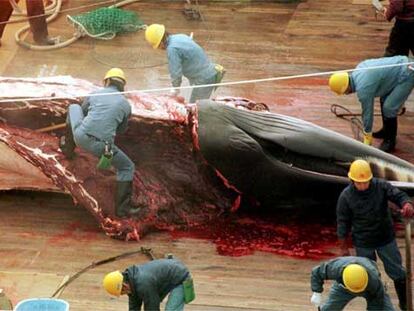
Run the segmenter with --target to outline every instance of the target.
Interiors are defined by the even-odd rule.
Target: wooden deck
[[[73,206],[69,198],[54,194],[32,194],[14,192],[0,194],[0,283],[15,303],[21,299],[51,295],[66,276],[74,273],[92,262],[144,246],[152,247],[157,254],[174,253],[190,267],[196,281],[197,299],[188,310],[315,310],[310,304],[309,274],[316,261],[295,259],[263,253],[238,258],[218,256],[214,245],[204,241],[188,239],[172,240],[168,233],[151,234],[139,243],[127,243],[106,238],[87,211]],[[145,23],[164,23],[173,32],[194,33],[195,38],[215,61],[227,68],[226,81],[234,81],[283,76],[352,68],[363,59],[381,57],[385,48],[391,24],[375,20],[373,11],[367,1],[309,0],[297,3],[255,2],[202,2],[203,22],[187,21],[181,13],[182,1],[141,1],[124,8],[137,11]],[[126,69],[129,90],[165,87],[169,85],[165,56],[162,51],[154,51],[147,46],[142,32],[121,36],[108,42],[84,38],[66,48],[45,53],[18,48],[11,38],[20,25],[14,24],[7,27],[0,51],[0,75],[7,76],[70,75],[99,83],[107,68],[118,66]],[[328,76],[321,77],[221,87],[216,94],[245,97],[270,104],[272,111],[299,117],[347,135],[352,135],[349,122],[336,118],[330,111],[330,104],[341,104],[355,112],[359,112],[359,106],[354,96],[338,97],[331,93],[326,85]],[[148,260],[143,255],[138,256],[91,270],[69,286],[60,296],[70,302],[71,310],[127,310],[125,297],[115,301],[107,297],[101,287],[101,280],[105,272]],[[397,155],[412,162],[414,158],[413,112],[409,112],[400,118]],[[49,26],[51,36],[71,36],[73,29],[62,16]],[[73,0],[65,2],[64,9],[96,2],[91,0]],[[347,310],[362,310],[364,302],[355,300]],[[394,303],[396,296],[390,281],[386,276]],[[408,105],[409,110],[414,111],[411,98]],[[376,117],[376,128],[381,125]]]
[[[172,240],[169,234],[165,233],[150,234],[138,243],[134,242],[128,243],[107,238],[97,226],[95,221],[85,210],[72,206],[70,198],[61,195],[17,193],[12,192],[1,196],[0,223],[1,244],[0,249],[0,284],[14,302],[27,298],[50,296],[67,276],[71,275],[93,262],[126,252],[136,250],[143,246],[152,248],[157,256],[162,256],[167,253],[173,253],[187,264],[194,276],[198,298],[188,306],[188,310],[216,310],[220,311],[253,310],[303,311],[313,309],[309,302],[311,293],[309,287],[310,270],[319,262],[311,260],[301,260],[264,253],[241,257],[228,257],[218,255],[214,244],[205,241],[189,239]],[[90,270],[67,287],[60,297],[68,301],[72,310],[94,310],[98,311],[127,310],[125,296],[119,300],[109,298],[100,286],[105,272],[125,268],[131,264],[142,263],[148,260],[144,255],[138,255]],[[363,300],[354,300],[347,310],[362,310]],[[393,283],[385,277],[389,287]],[[395,302],[395,293],[391,290],[392,297]]]

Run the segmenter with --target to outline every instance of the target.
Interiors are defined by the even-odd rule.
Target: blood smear
[[[216,219],[213,221],[205,224],[192,226],[186,231],[172,231],[173,238],[180,238],[184,237],[209,240],[216,244],[217,251],[220,255],[229,256],[243,256],[252,254],[256,251],[259,251],[288,256],[298,258],[319,260],[337,256],[331,250],[336,244],[337,239],[336,232],[336,228],[333,222],[326,225],[316,222],[309,223],[302,220],[283,222],[279,219],[277,220],[254,216],[246,216]]]

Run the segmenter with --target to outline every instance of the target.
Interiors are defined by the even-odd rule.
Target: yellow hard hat
[[[104,78],[104,81],[109,78],[118,78],[122,79],[126,84],[126,78],[123,70],[119,68],[110,68],[112,69],[108,70]]]
[[[365,268],[362,266],[358,264],[349,264],[343,271],[342,276],[345,287],[350,291],[354,293],[358,293],[363,292],[366,288],[368,284],[368,274]]]
[[[111,295],[119,297],[121,293],[123,281],[123,276],[121,272],[119,271],[114,271],[105,275],[105,276],[103,280],[103,286],[106,291]]]
[[[146,28],[145,34],[145,38],[148,43],[156,50],[159,46],[165,33],[165,26],[161,24],[152,24]]]
[[[366,182],[372,179],[373,175],[369,164],[367,161],[360,159],[354,161],[351,165],[348,173],[348,177],[352,180],[356,182]]]
[[[346,72],[338,72],[340,73],[336,73],[332,74],[329,80],[329,86],[331,90],[339,95],[343,95],[347,89],[349,85],[349,74]]]

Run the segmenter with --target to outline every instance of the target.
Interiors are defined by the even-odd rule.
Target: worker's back
[[[358,94],[358,97],[363,96],[373,96],[371,97],[385,96],[388,94],[398,85],[409,79],[414,80],[414,72],[408,69],[408,65],[402,66],[398,64],[407,63],[413,60],[405,56],[395,56],[393,57],[389,57],[365,60],[359,64],[356,68],[361,70],[355,71],[351,74],[355,90]],[[376,67],[384,67],[382,68],[378,68],[365,70],[363,69],[369,67],[369,68]]]
[[[183,34],[176,34],[168,36],[167,52],[168,56],[170,73],[174,80],[174,73],[181,68],[183,75],[193,83],[198,83],[196,82],[216,75],[216,71],[212,62],[211,62],[202,48],[188,36]]]
[[[339,257],[322,263],[312,269],[311,276],[311,287],[313,292],[322,292],[323,288],[323,284],[325,280],[334,280],[341,284],[343,283],[343,275],[342,275],[344,268],[351,264],[356,264],[360,265],[366,269],[368,276],[368,282],[366,291],[359,293],[355,293],[355,295],[363,295],[367,292],[372,294],[382,290],[382,284],[378,268],[375,262],[367,258],[352,256],[347,256],[343,257]]]
[[[130,267],[125,271],[128,273],[128,277],[130,281],[134,286],[136,290],[136,294],[139,296],[146,292],[148,288],[156,289],[157,293],[162,300],[172,289],[180,284],[189,276],[189,272],[185,265],[178,260],[174,259],[158,259],[160,260],[155,260],[142,265],[135,265]]]
[[[123,94],[117,94],[118,90],[114,87],[110,86],[93,93],[95,95],[88,98],[86,104],[83,108],[86,115],[80,128],[85,133],[106,141],[113,142],[117,130],[120,125],[127,122],[128,118],[131,113],[131,109],[130,105]],[[108,95],[95,96],[97,94],[106,94]]]

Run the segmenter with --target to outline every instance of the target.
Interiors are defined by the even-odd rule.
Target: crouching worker
[[[333,310],[338,311],[343,310],[347,304],[355,297],[362,297],[366,299],[367,303],[367,310],[378,311],[378,310],[387,311],[395,310],[381,280],[379,271],[375,262],[367,258],[350,256],[348,257],[340,257],[323,263],[313,268],[311,275],[311,288],[313,292],[311,299],[311,303],[320,308],[321,311]],[[322,299],[323,285],[325,280],[330,280],[334,281],[329,294],[328,300],[322,304]]]
[[[104,277],[103,286],[108,293],[117,297],[121,295],[127,294],[129,298],[129,311],[140,311],[143,303],[145,311],[155,311],[160,310],[160,305],[163,299],[169,294],[165,309],[169,311],[179,311],[184,310],[184,304],[191,302],[195,298],[193,282],[188,269],[182,262],[176,259],[157,259],[141,265],[134,265],[127,268],[124,272],[116,271],[109,273]]]
[[[112,165],[116,168],[117,176],[117,181],[115,199],[116,216],[121,217],[127,217],[135,215],[140,211],[139,207],[132,205],[133,174],[134,176],[135,166],[128,156],[114,144],[116,133],[121,133],[126,131],[128,120],[131,113],[131,107],[124,95],[118,93],[123,91],[126,83],[124,72],[118,68],[112,68],[106,74],[104,78],[104,88],[93,93],[85,99],[82,105],[73,104],[69,106],[65,136],[61,136],[60,146],[61,150],[68,159],[72,159],[74,155],[74,150],[76,145],[100,159],[98,166],[100,168],[108,168]]]

